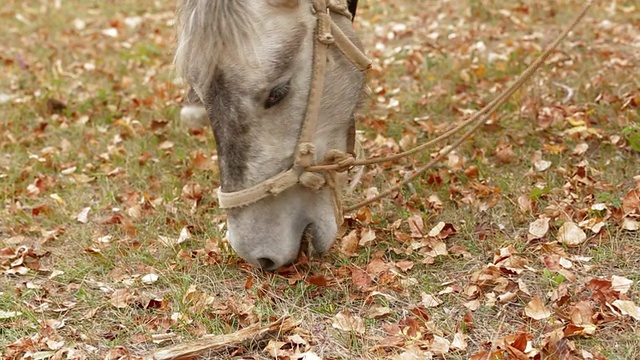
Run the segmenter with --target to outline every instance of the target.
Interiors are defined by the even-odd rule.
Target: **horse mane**
[[[242,62],[245,57],[245,50],[256,31],[254,25],[256,21],[256,15],[245,0],[183,0],[178,10],[177,17],[177,47],[174,62],[178,73],[188,84],[192,86],[202,100],[206,91],[215,75],[215,70],[222,57],[229,58]]]

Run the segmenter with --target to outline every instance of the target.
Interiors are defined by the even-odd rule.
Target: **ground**
[[[7,1],[0,5],[0,182],[0,345],[1,358],[56,359],[133,358],[210,334],[227,334],[287,317],[296,324],[291,331],[253,341],[237,342],[203,355],[210,358],[325,359],[640,359],[640,140],[640,4],[636,1],[600,1],[529,83],[512,97],[483,127],[435,168],[392,197],[347,215],[346,227],[330,253],[273,273],[261,273],[238,258],[224,241],[225,214],[217,209],[214,192],[218,184],[215,145],[209,129],[185,129],[176,117],[186,90],[175,79],[172,58],[176,38],[173,1]],[[583,1],[387,0],[361,3],[355,25],[374,63],[367,80],[371,90],[357,116],[361,142],[367,156],[387,155],[436,137],[481,108],[511,83],[581,8]],[[349,202],[376,193],[397,182],[446,146],[442,143],[422,155],[367,169]]]

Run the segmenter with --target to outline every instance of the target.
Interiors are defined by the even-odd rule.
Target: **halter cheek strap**
[[[224,209],[236,208],[249,205],[270,196],[276,195],[287,189],[299,184],[313,190],[319,190],[326,186],[332,191],[336,220],[340,226],[343,220],[338,177],[338,173],[343,172],[351,166],[354,160],[352,155],[336,149],[329,150],[324,156],[323,163],[338,164],[338,168],[327,171],[307,171],[310,167],[316,164],[316,151],[313,139],[315,134],[324,86],[328,52],[329,46],[334,45],[359,69],[363,71],[370,67],[371,62],[362,52],[342,31],[332,20],[331,13],[339,14],[351,19],[353,19],[348,7],[358,3],[355,1],[347,4],[345,0],[312,0],[312,12],[317,18],[314,48],[311,83],[305,116],[294,154],[294,162],[291,168],[251,187],[233,192],[225,192],[218,190],[219,206]]]

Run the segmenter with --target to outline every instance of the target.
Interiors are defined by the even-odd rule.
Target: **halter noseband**
[[[306,187],[317,191],[327,185],[332,191],[336,220],[339,226],[342,222],[342,207],[340,197],[340,190],[337,184],[337,173],[347,170],[354,161],[353,155],[335,149],[330,150],[325,154],[323,164],[336,164],[340,165],[338,169],[326,171],[323,174],[306,170],[316,163],[316,150],[313,142],[323,91],[326,68],[328,49],[330,45],[334,45],[359,69],[363,71],[370,67],[371,62],[356,45],[352,43],[337,25],[332,21],[331,12],[352,19],[346,0],[312,0],[312,12],[317,18],[311,83],[305,116],[294,154],[294,162],[291,168],[251,187],[233,192],[224,192],[218,189],[218,200],[220,208],[227,209],[246,206],[270,196],[276,195],[297,184],[301,184]]]

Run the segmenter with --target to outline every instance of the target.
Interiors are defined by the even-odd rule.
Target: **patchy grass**
[[[640,171],[638,130],[640,83],[638,76],[640,12],[635,1],[614,2],[597,6],[530,84],[512,98],[494,118],[441,165],[392,198],[350,215],[344,235],[328,255],[273,274],[261,274],[238,258],[223,240],[225,216],[215,206],[214,190],[218,185],[214,143],[208,129],[186,130],[175,120],[185,89],[173,83],[174,2],[144,1],[33,3],[9,0],[0,6],[0,16],[5,30],[0,34],[0,228],[0,344],[4,358],[40,357],[99,358],[141,354],[156,348],[210,334],[229,333],[249,325],[288,316],[303,321],[296,331],[303,343],[281,334],[279,342],[246,344],[209,357],[274,358],[271,349],[280,346],[280,360],[311,350],[325,359],[439,357],[455,359],[510,358],[529,345],[527,356],[623,359],[640,358],[639,320],[620,313],[620,300],[638,303],[640,274],[639,200]],[[370,155],[384,155],[432,138],[481,107],[512,82],[581,6],[581,1],[504,3],[492,1],[415,2],[407,1],[364,3],[355,22],[375,63],[369,81],[373,93],[359,118],[364,147]],[[395,182],[432,155],[425,154],[365,171],[358,194],[366,194]],[[561,236],[573,222],[587,237],[570,247]],[[530,224],[548,221],[549,228],[532,237]]]

